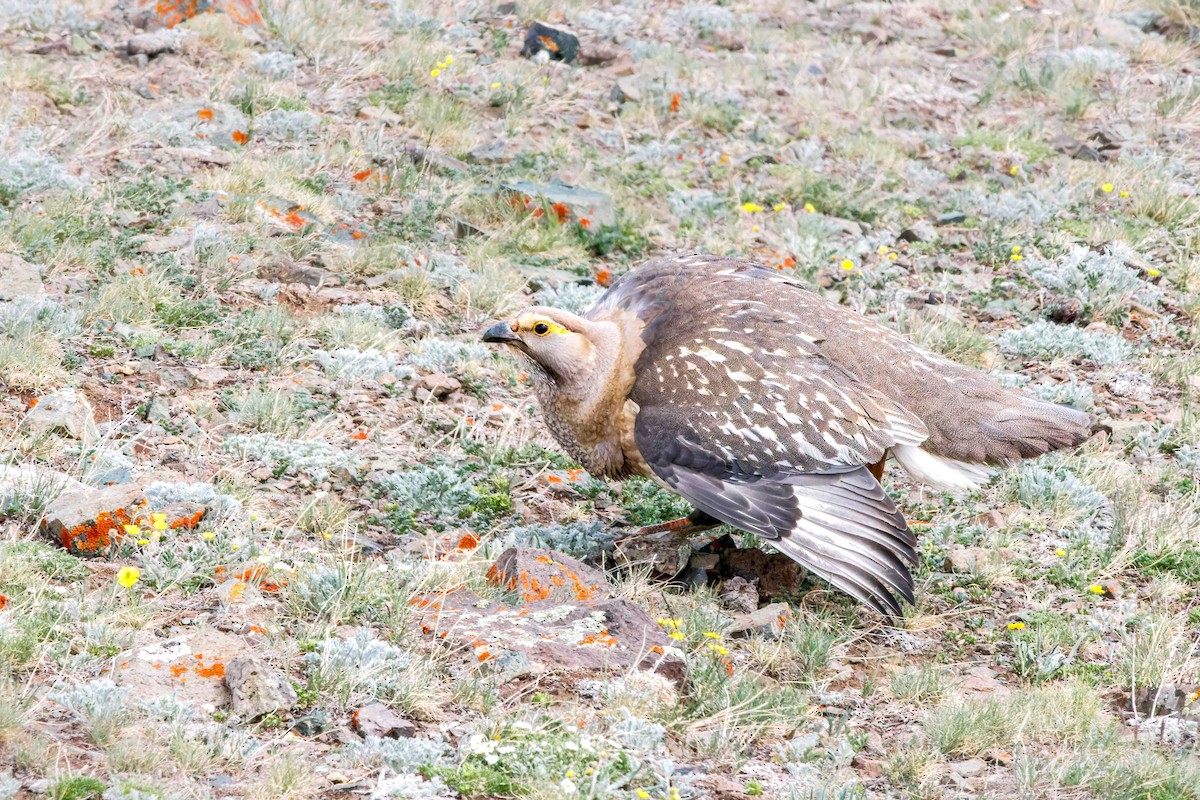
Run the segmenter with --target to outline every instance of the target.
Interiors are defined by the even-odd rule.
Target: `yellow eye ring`
[[[539,322],[534,325],[532,329],[534,333],[540,336],[544,336],[550,332],[550,327],[547,323]]]

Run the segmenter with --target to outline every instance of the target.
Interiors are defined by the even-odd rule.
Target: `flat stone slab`
[[[654,671],[681,685],[685,681],[682,655],[673,642],[645,610],[627,600],[612,598],[601,574],[560,553],[532,548],[513,548],[501,555],[488,574],[491,580],[518,593],[519,599],[513,604],[486,599],[468,590],[416,597],[411,602],[421,631],[463,654],[468,664],[500,672],[510,679],[549,673],[590,677],[605,673],[624,673],[634,669]]]
[[[144,699],[172,696],[204,708],[214,709],[230,703],[230,693],[226,683],[227,668],[235,659],[248,654],[248,647],[240,637],[209,628],[202,628],[197,631],[145,643],[118,657],[110,677],[115,683],[132,687],[137,697]]]

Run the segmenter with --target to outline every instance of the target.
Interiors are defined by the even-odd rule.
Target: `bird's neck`
[[[623,472],[619,425],[622,410],[633,385],[633,366],[625,364],[625,337],[619,325],[606,321],[593,323],[588,338],[592,346],[588,366],[566,380],[546,375],[535,383],[535,388],[551,431],[562,445],[592,473],[601,476]]]

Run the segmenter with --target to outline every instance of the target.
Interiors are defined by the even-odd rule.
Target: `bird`
[[[594,477],[612,481],[640,475],[672,490],[696,509],[687,517],[652,528],[690,533],[725,524],[759,537],[838,589],[893,620],[903,615],[899,599],[914,605],[915,536],[880,480],[889,454],[914,480],[940,490],[962,492],[985,484],[998,470],[1024,459],[1079,445],[1090,435],[1090,415],[1005,388],[987,374],[928,351],[884,325],[828,299],[785,272],[751,261],[701,253],[651,258],[622,275],[582,315],[537,305],[485,328],[482,341],[506,346],[525,362],[548,429],[558,443]]]

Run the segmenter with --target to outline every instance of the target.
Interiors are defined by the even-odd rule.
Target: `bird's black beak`
[[[511,328],[508,322],[500,321],[490,326],[482,335],[482,341],[489,343],[499,343],[510,344],[522,342],[521,340]]]

